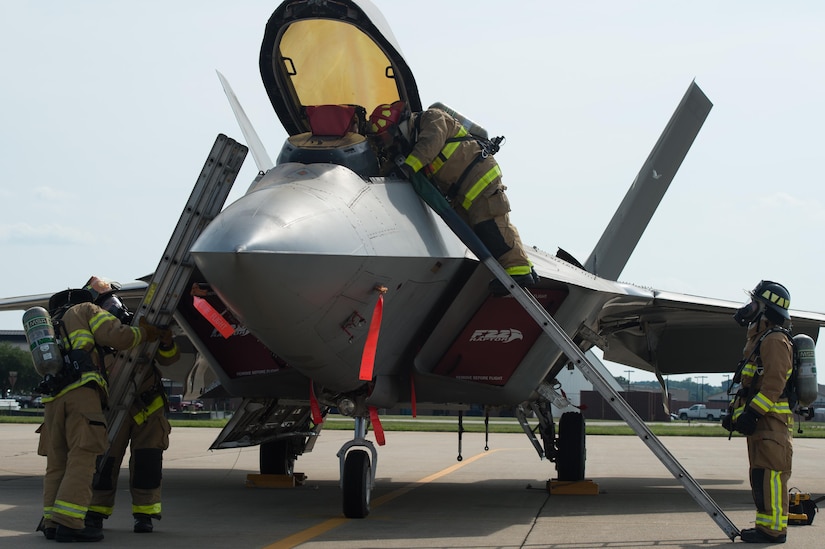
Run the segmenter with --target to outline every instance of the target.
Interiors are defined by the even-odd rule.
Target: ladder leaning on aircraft
[[[143,298],[135,313],[132,324],[136,325],[143,316],[153,325],[168,325],[189,280],[194,267],[189,254],[190,247],[205,227],[221,210],[244,161],[249,148],[219,133],[164,252],[150,281]],[[134,400],[139,382],[150,368],[158,343],[141,343],[130,350],[119,353],[109,372],[109,409],[107,414],[108,440],[110,444],[116,437]],[[105,463],[108,449],[99,463]]]
[[[458,215],[446,200],[421,173],[412,174],[411,182],[416,191],[429,206],[440,216],[451,229],[503,285],[560,349],[572,364],[578,367],[584,376],[626,422],[696,501],[709,515],[732,541],[741,533],[723,511],[699,484],[657,438],[635,411],[608,382],[609,374],[604,365],[588,358],[554,319],[528,291],[516,284],[503,267],[499,264],[472,230]]]

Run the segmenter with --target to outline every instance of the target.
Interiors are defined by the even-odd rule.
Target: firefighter
[[[783,285],[770,281],[761,281],[751,293],[751,301],[738,310],[734,318],[743,326],[748,326],[744,358],[734,378],[734,383],[742,383],[734,402],[726,428],[740,432],[747,437],[750,483],[756,510],[755,528],[741,530],[741,540],[748,543],[782,543],[786,542],[789,507],[788,481],[791,475],[793,419],[785,389],[793,367],[792,346],[788,332],[782,328],[789,320],[790,294]]]
[[[99,477],[85,521],[87,527],[99,530],[103,528],[103,521],[113,513],[119,471],[128,446],[132,446],[129,465],[134,533],[151,533],[153,529],[152,518],[161,519],[161,494],[162,454],[168,447],[171,428],[165,414],[168,404],[162,382],[162,377],[157,365],[166,366],[176,362],[180,355],[170,330],[163,330],[159,337],[160,342],[155,358],[155,364],[137,385],[135,400],[116,437],[112,442],[106,462],[99,465]],[[117,285],[93,276],[87,284],[97,303],[127,324],[131,321],[130,313],[115,292]]]
[[[525,252],[517,230],[509,221],[510,204],[505,192],[501,171],[489,147],[490,143],[480,140],[469,134],[460,121],[441,109],[433,108],[417,113],[409,114],[404,102],[398,101],[390,105],[378,105],[369,118],[368,131],[384,149],[396,150],[406,156],[401,169],[409,179],[413,173],[422,172],[450,202],[453,208],[472,229],[517,284],[526,287],[533,286],[539,281]],[[495,293],[506,293],[502,285],[496,280],[490,285]],[[395,152],[389,152],[390,160]]]
[[[49,301],[49,313],[60,325],[58,333],[69,360],[56,376],[47,376],[41,384],[45,408],[38,453],[48,458],[44,482],[44,515],[38,528],[48,538],[62,542],[93,542],[103,539],[102,530],[87,527],[83,522],[92,498],[92,486],[97,456],[105,450],[107,443],[105,409],[107,392],[103,347],[121,350],[129,349],[142,342],[157,340],[162,330],[142,320],[139,327],[126,326],[110,313],[94,303],[88,290],[72,289],[54,294]]]

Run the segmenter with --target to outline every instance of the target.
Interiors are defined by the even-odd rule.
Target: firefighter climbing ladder
[[[223,206],[249,149],[224,135],[219,133],[212,148],[139,306],[135,313],[132,325],[137,326],[140,318],[144,316],[150,324],[164,326],[169,324],[194,268],[189,251],[195,240],[210,221],[219,213]],[[107,415],[109,443],[115,439],[135,398],[140,381],[151,367],[159,342],[139,344],[130,350],[119,353],[109,372],[109,409]],[[108,450],[100,462],[104,464]]]
[[[610,375],[603,364],[592,362],[533,296],[515,283],[466,223],[458,217],[447,202],[421,174],[417,173],[412,176],[411,181],[417,192],[447,224],[464,243],[504,286],[541,328],[558,346],[571,363],[575,365],[643,441],[655,455],[726,534],[732,541],[741,533],[715,502],[650,430],[632,408],[607,381]]]

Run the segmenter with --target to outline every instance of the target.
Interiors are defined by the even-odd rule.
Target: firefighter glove
[[[157,326],[153,325],[146,321],[145,317],[141,317],[139,320],[139,327],[145,331],[145,335],[144,342],[152,342],[157,341],[160,335],[161,330]]]
[[[735,430],[746,436],[750,436],[755,432],[757,424],[760,418],[758,414],[748,407],[739,417],[736,422]]]
[[[174,345],[174,340],[172,331],[166,328],[160,330],[159,339],[161,348],[166,349],[171,349]]]
[[[732,423],[732,415],[733,414],[729,413],[722,417],[721,424],[723,428],[729,432],[736,431]]]
[[[414,171],[412,167],[407,164],[400,164],[399,168],[400,168],[404,175],[408,180],[412,180],[412,178],[415,172]]]

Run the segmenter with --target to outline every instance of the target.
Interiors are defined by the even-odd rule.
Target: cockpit
[[[274,13],[267,24],[260,55],[260,68],[263,81],[274,108],[289,135],[276,162],[331,163],[344,165],[365,177],[378,175],[378,161],[366,137],[366,119],[376,106],[402,100],[413,110],[420,110],[421,106],[415,81],[383,16],[370,2],[362,0],[339,1],[297,0],[283,3]]]

